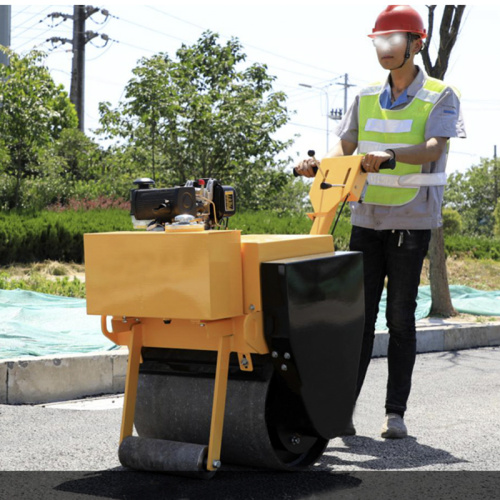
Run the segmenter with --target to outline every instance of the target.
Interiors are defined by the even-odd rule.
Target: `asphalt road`
[[[413,388],[406,419],[410,436],[403,440],[384,440],[379,436],[383,417],[387,366],[385,357],[373,360],[354,415],[357,436],[333,439],[321,460],[309,472],[287,473],[220,470],[210,482],[158,474],[123,471],[117,457],[122,398],[118,397],[71,403],[34,406],[0,406],[0,472],[0,498],[218,498],[337,498],[488,498],[498,498],[500,489],[500,347],[417,355]]]

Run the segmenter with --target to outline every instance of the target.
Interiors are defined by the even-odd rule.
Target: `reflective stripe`
[[[369,132],[392,133],[404,133],[411,132],[413,121],[412,119],[401,120],[397,119],[381,119],[371,118],[366,121],[365,131]]]
[[[363,88],[360,92],[360,96],[375,95],[380,93],[383,87],[383,85],[379,84],[374,84],[374,85],[367,87]]]
[[[367,177],[367,181],[370,186],[378,186],[398,188],[420,187],[427,186],[444,186],[447,182],[447,177],[445,172],[433,173],[407,174],[402,176],[377,173],[369,173]]]
[[[383,143],[371,141],[359,141],[357,149],[359,154],[361,154],[376,151],[384,151],[387,149],[394,149],[403,148],[412,146],[408,144],[394,143]]]
[[[438,100],[441,94],[424,88],[421,88],[417,93],[415,97],[416,98],[426,102],[431,102],[429,103],[435,104]]]

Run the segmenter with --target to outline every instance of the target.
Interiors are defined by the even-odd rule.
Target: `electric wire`
[[[187,40],[171,35],[159,30],[154,30],[141,24],[119,16],[111,15],[109,16],[113,18],[149,31],[155,32],[163,36],[173,39],[181,41],[184,43],[189,43]],[[269,65],[272,71],[280,71],[310,79],[312,75],[273,65]],[[259,50],[261,50],[274,56],[282,58],[295,63],[324,71],[324,68],[315,67],[288,57],[277,54],[255,46],[251,46]],[[155,53],[155,51],[150,49],[119,40],[115,40],[117,43],[149,53]],[[169,14],[161,10],[150,7],[151,9],[180,21],[194,26],[200,29],[204,29],[203,27]],[[250,59],[248,62],[257,62]],[[93,59],[99,59],[100,55]],[[293,88],[290,84],[289,88]],[[25,42],[22,46],[26,45]]]
[[[322,67],[315,66],[308,63],[302,62],[297,60],[268,50],[251,44],[246,43],[243,41],[240,42],[246,47],[249,47],[254,49],[285,60],[291,62],[307,67],[325,72],[339,76],[342,75],[326,69]],[[152,6],[146,6],[150,9],[166,16],[174,19],[202,30],[205,31],[208,29],[201,26],[166,12],[162,10]],[[219,35],[226,39],[230,39],[232,37],[222,34]]]
[[[13,19],[27,10],[32,6],[30,5],[27,6],[23,9],[22,10],[17,12],[11,16],[11,19]]]
[[[17,25],[12,26],[12,31],[14,31],[24,26],[25,24],[38,17],[43,13],[52,7],[51,5],[45,7],[40,11],[28,19]],[[40,21],[41,23],[41,20],[34,24],[37,25]]]

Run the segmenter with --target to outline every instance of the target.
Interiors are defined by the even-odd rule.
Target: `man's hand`
[[[314,177],[315,173],[312,167],[319,167],[320,162],[314,158],[310,158],[300,162],[295,168],[295,172],[299,175],[307,177]]]
[[[380,165],[384,162],[393,158],[393,156],[390,152],[382,151],[375,151],[366,154],[362,160],[362,166],[366,172],[374,173],[379,172]]]

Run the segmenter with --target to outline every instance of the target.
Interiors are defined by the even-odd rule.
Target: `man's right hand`
[[[319,168],[320,162],[314,158],[308,158],[308,159],[301,161],[294,169],[297,174],[302,176],[309,177],[314,177],[316,172],[313,169],[313,167]]]

